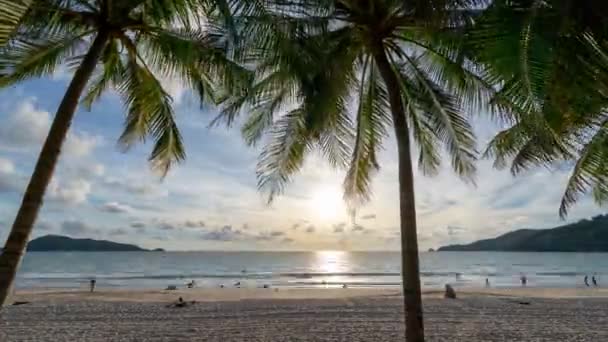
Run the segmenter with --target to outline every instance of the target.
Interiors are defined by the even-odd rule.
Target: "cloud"
[[[68,138],[63,148],[63,152],[70,156],[75,157],[81,157],[89,155],[95,148],[103,143],[103,139],[98,136],[92,136],[87,133],[82,132],[80,133],[72,133]]]
[[[83,222],[78,220],[66,220],[61,225],[61,231],[66,234],[73,235],[82,235],[94,232],[96,231],[94,229]]]
[[[70,171],[74,174],[80,178],[89,179],[95,177],[100,177],[104,175],[106,170],[104,165],[96,162],[87,162],[85,163],[80,163],[74,167],[68,167],[68,171]]]
[[[171,223],[167,222],[162,222],[157,226],[162,230],[173,230],[177,229],[177,226]]]
[[[127,235],[128,233],[125,229],[121,228],[116,228],[118,229],[114,229],[109,232],[109,235],[114,236],[118,236]]]
[[[47,135],[51,124],[51,117],[49,112],[39,109],[35,104],[35,98],[27,98],[10,113],[7,116],[0,128],[0,148],[5,150],[17,152],[30,152],[34,150],[39,150]],[[81,157],[89,154],[94,148],[102,143],[102,138],[82,132],[78,133],[70,132],[64,144],[63,149],[64,154],[73,157]]]
[[[0,127],[0,145],[3,149],[12,150],[21,150],[35,147],[39,147],[44,140],[48,132],[50,125],[50,115],[48,112],[35,108],[33,98],[28,98],[23,102],[11,113],[8,116]]]
[[[184,222],[184,226],[190,228],[203,228],[206,226],[204,221],[200,220],[201,221],[189,220]]]
[[[231,241],[243,239],[244,235],[241,230],[234,230],[231,225],[228,225],[216,230],[204,233],[201,236],[201,240],[221,241]]]
[[[35,224],[34,230],[45,231],[55,230],[55,225],[52,224],[52,223],[45,221],[40,221]]]
[[[306,232],[309,233],[314,233],[315,231],[315,227],[314,225],[310,225],[306,228]]]
[[[107,202],[99,209],[102,211],[110,213],[125,213],[132,212],[133,208],[127,205],[118,203],[119,202]]]
[[[455,236],[465,231],[467,231],[463,228],[454,226],[447,226],[447,231],[449,236]]]
[[[369,220],[377,218],[375,214],[366,214],[368,215],[364,215],[360,217],[363,220]]]
[[[10,160],[2,158],[0,158],[0,173],[3,173],[10,174],[15,172],[15,168],[13,162]]]
[[[258,241],[270,241],[275,240],[285,235],[285,233],[281,231],[275,230],[276,231],[258,233],[260,234],[254,236],[254,239]]]
[[[157,198],[164,197],[168,196],[168,191],[164,189],[157,185],[153,185],[153,182],[147,183],[141,183],[140,181],[129,179],[119,179],[111,177],[107,177],[103,182],[103,185],[108,188],[111,188],[123,191],[130,194],[139,195],[152,198]]]
[[[66,182],[52,181],[47,192],[49,199],[54,200],[67,205],[74,205],[86,202],[87,198],[91,191],[91,183],[83,179],[74,179]]]
[[[133,228],[144,228],[147,226],[142,222],[133,222],[129,225]]]
[[[300,226],[300,224],[298,223],[294,224],[293,224],[291,228],[293,230],[297,230]]]
[[[362,232],[366,230],[366,228],[365,227],[361,225],[355,224],[352,229],[354,233],[355,232]]]
[[[346,223],[343,222],[338,224],[333,225],[333,229],[334,233],[343,233],[346,226]]]
[[[0,193],[7,192],[5,193],[15,192],[19,192],[23,190],[25,186],[25,180],[17,175],[15,171],[15,167],[12,161],[4,158],[0,158]]]
[[[244,223],[242,226],[243,231],[244,230],[248,230],[249,229],[249,225],[248,223]]]

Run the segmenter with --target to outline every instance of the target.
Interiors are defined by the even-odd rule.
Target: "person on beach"
[[[184,301],[182,297],[179,297],[177,301],[171,304],[167,305],[167,307],[183,308],[189,306],[189,305],[193,305],[197,302],[195,301],[188,302]]]
[[[590,286],[588,282],[588,275],[585,275],[584,280],[585,285],[588,287]]]
[[[446,284],[445,287],[445,289],[444,298],[449,299],[456,299],[456,293],[454,289],[450,284]]]
[[[90,292],[93,293],[95,289],[96,284],[96,280],[95,279],[91,279],[90,282]]]
[[[490,283],[488,278],[485,279],[485,284],[486,288],[490,288]]]
[[[594,287],[598,287],[598,285],[595,275],[595,273],[592,277],[592,282],[594,286]]]
[[[520,278],[522,286],[525,287],[527,284],[527,276],[526,278],[525,274],[521,273],[521,277]]]

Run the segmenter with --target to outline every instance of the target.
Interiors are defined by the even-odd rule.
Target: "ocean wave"
[[[584,276],[585,274],[586,273],[576,272],[537,272],[536,275],[543,276],[572,276],[570,277],[579,276]]]
[[[121,274],[29,274],[22,276],[21,279],[38,280],[65,280],[72,279],[85,281],[92,278],[123,281],[136,280],[165,280],[182,279],[186,280],[193,279],[224,279],[247,280],[292,279],[301,280],[310,279],[314,280],[317,279],[330,278],[341,277],[354,279],[361,278],[377,278],[400,277],[402,273],[396,272],[291,272],[275,273],[268,272],[264,273],[187,273],[153,274],[149,275],[139,274],[135,275]],[[457,276],[463,279],[470,277],[516,277],[520,274],[491,272],[443,272],[421,272],[420,275],[425,278],[451,278]],[[586,273],[576,272],[535,272],[527,275],[572,277],[579,276],[584,276]],[[339,283],[344,284],[341,280]],[[314,282],[306,282],[310,284]]]

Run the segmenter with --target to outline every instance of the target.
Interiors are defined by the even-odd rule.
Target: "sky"
[[[386,139],[380,157],[381,171],[374,177],[372,201],[358,210],[353,220],[342,202],[341,186],[344,170],[333,170],[322,158],[313,154],[282,196],[269,205],[256,189],[255,168],[259,151],[244,144],[237,128],[208,128],[208,124],[218,111],[212,107],[201,108],[174,82],[165,82],[173,97],[178,123],[185,141],[187,161],[175,167],[163,180],[151,170],[147,161],[150,144],[141,144],[125,152],[116,145],[124,119],[124,111],[119,98],[109,91],[89,111],[79,108],[33,233],[33,238],[48,234],[103,239],[171,250],[399,250],[398,192],[396,151],[392,136]],[[449,161],[445,160],[443,169],[438,176],[427,178],[415,170],[415,180],[419,241],[422,249],[492,237],[518,228],[547,228],[603,213],[588,197],[583,198],[564,222],[558,218],[558,206],[569,171],[564,168],[531,170],[515,178],[506,170],[494,170],[491,160],[480,160],[475,185],[463,183],[449,168]],[[50,78],[29,81],[0,92],[0,241],[5,240],[52,118],[69,80],[69,75],[59,73]],[[481,113],[472,117],[481,149],[498,128]]]

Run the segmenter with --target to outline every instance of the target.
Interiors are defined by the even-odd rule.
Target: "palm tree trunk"
[[[406,342],[424,342],[424,335],[423,316],[421,296],[421,289],[419,273],[419,263],[414,185],[414,181],[411,157],[409,131],[397,77],[388,60],[384,50],[379,48],[374,55],[375,60],[387,88],[397,143],[399,172],[399,188],[401,247],[402,281],[406,326]]]
[[[105,31],[100,31],[76,72],[59,106],[47,137],[38,158],[35,168],[25,192],[22,202],[3,250],[0,256],[0,308],[4,305],[14,281],[18,267],[23,256],[39,211],[43,202],[43,197],[52,176],[60,154],[62,146],[68,132],[82,92],[93,72],[109,37],[109,33]]]

